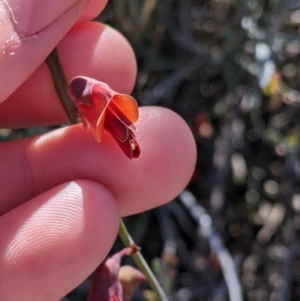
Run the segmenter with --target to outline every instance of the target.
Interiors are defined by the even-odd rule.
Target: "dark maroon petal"
[[[130,140],[129,139],[124,142],[122,142],[117,139],[115,139],[119,146],[122,150],[125,155],[130,159],[134,158],[133,157],[132,148],[130,142]]]
[[[116,117],[122,121],[122,123],[128,127],[131,127],[133,124],[123,113],[114,103],[115,102],[110,102],[108,106],[108,110],[110,110]]]
[[[127,126],[122,123],[110,110],[107,110],[106,112],[105,123],[105,129],[115,138],[121,142],[128,140],[129,134]]]
[[[141,152],[139,146],[131,129],[128,129],[129,136],[127,140],[123,142],[117,139],[113,136],[125,155],[130,159],[139,157]]]
[[[94,273],[91,285],[88,301],[123,301],[123,293],[122,286],[119,280],[119,274],[121,259],[124,255],[131,254],[132,251],[131,248],[125,248],[111,257],[107,259],[101,264],[99,266]]]
[[[76,103],[79,104],[91,105],[92,101],[91,96],[89,92],[89,88],[88,79],[83,77],[75,77],[77,78],[73,78],[69,84],[69,93]]]
[[[110,89],[108,85],[104,85],[99,83],[100,84],[94,84],[92,87],[92,95],[93,99],[97,99],[97,98],[101,97],[105,98],[107,103],[109,103],[116,92]]]
[[[94,273],[91,285],[88,301],[101,301],[122,300],[122,287],[118,279],[119,270],[120,268],[120,264],[116,259],[111,258],[108,259],[99,266]]]
[[[132,130],[130,128],[129,130],[130,142],[132,153],[132,157],[134,158],[138,158],[140,156],[141,152],[140,148],[138,144],[134,134]]]

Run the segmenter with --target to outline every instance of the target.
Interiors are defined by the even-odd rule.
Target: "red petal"
[[[129,134],[129,130],[126,125],[125,125],[109,110],[106,111],[105,129],[110,132],[112,136],[121,142],[128,140]]]
[[[97,93],[92,93],[92,106],[94,110],[98,113],[98,116],[106,109],[109,103],[109,99],[107,99],[104,95]]]
[[[77,104],[77,105],[82,117],[82,121],[85,128],[88,126],[91,130],[95,138],[100,143],[102,140],[104,128],[112,135],[128,158],[136,158],[140,156],[140,148],[135,138],[133,131],[135,127],[133,123],[137,121],[138,117],[138,108],[136,100],[130,96],[123,94],[118,94],[106,84],[90,78],[80,76],[71,80],[69,87],[69,92]]]
[[[140,148],[134,136],[133,132],[129,129],[128,128],[129,134],[128,140],[127,140],[124,142],[122,142],[117,139],[115,139],[119,146],[127,157],[130,159],[139,157],[141,152],[140,149]]]
[[[94,99],[101,98],[105,98],[107,103],[109,103],[115,94],[115,93],[117,93],[110,89],[108,85],[96,84],[95,83],[92,87],[92,98]]]
[[[92,94],[93,104],[93,108],[97,115],[97,120],[94,126],[95,128],[95,137],[98,142],[101,142],[103,137],[104,128],[108,103],[107,99],[101,94],[95,93]]]
[[[138,106],[136,100],[132,97],[128,95],[122,94],[115,94],[112,99],[112,101],[120,110],[131,122],[131,123],[135,123],[138,119],[139,116],[138,111]]]
[[[110,102],[108,106],[108,110],[109,110],[123,123],[128,127],[135,129],[134,125],[133,124],[123,113],[113,102]]]
[[[94,110],[98,113],[98,117],[97,121],[95,125],[95,137],[98,142],[102,142],[103,135],[106,119],[106,110],[109,103],[112,95],[110,91],[111,89],[105,84],[96,84],[92,86],[92,98]]]
[[[131,145],[129,139],[127,141],[123,142],[119,141],[120,140],[115,139],[119,146],[122,150],[125,155],[130,159],[134,158],[133,157]]]
[[[132,156],[133,158],[137,158],[139,157],[141,153],[140,148],[135,137],[134,132],[133,134],[132,130],[129,130],[130,142],[131,147],[132,151]]]

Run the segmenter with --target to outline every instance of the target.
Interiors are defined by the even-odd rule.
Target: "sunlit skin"
[[[1,191],[0,206],[0,249],[1,266],[0,273],[0,292],[1,300],[57,301],[86,279],[106,257],[117,235],[120,217],[135,214],[163,204],[171,200],[182,191],[189,181],[195,165],[196,155],[195,143],[190,129],[180,116],[170,110],[159,107],[139,107],[139,118],[136,124],[136,137],[143,154],[136,160],[129,160],[122,152],[109,133],[105,130],[102,143],[97,143],[92,135],[87,134],[81,124],[64,127],[58,125],[68,124],[68,118],[58,98],[49,70],[43,62],[56,45],[68,80],[81,74],[107,82],[112,89],[129,95],[136,81],[136,61],[132,49],[124,37],[109,26],[92,21],[101,11],[107,2],[102,0],[35,1],[29,0],[14,0],[14,6],[20,16],[23,12],[31,23],[31,32],[39,33],[33,37],[24,39],[13,56],[2,55],[0,62],[1,79],[0,84],[0,127],[4,129],[54,126],[59,126],[56,130],[28,138],[0,143],[0,187]],[[0,31],[0,44],[4,46],[14,26],[4,3],[9,1],[1,1],[0,18],[3,24]],[[45,24],[50,15],[54,24]],[[37,20],[43,21],[41,25],[35,26]]]
[[[140,157],[140,148],[134,134],[135,128],[134,124],[138,119],[138,105],[134,98],[128,95],[118,93],[111,89],[107,84],[88,77],[79,76],[72,79],[69,86],[69,92],[76,104],[81,114],[82,121],[85,129],[89,128],[98,142],[102,142],[104,130],[108,131],[114,138],[127,157],[131,159]]]

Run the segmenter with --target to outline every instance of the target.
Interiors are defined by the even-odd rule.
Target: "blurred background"
[[[300,75],[299,71],[300,45],[299,27],[300,23],[300,1],[290,0],[139,0],[112,0],[99,19],[112,25],[124,34],[131,43],[137,56],[139,70],[134,95],[141,105],[157,105],[170,108],[183,117],[192,129],[198,148],[198,163],[192,179],[186,191],[170,204],[138,216],[126,220],[133,236],[157,274],[171,300],[189,301],[204,300],[259,301],[300,300],[300,164],[299,160],[300,126]],[[146,287],[142,286],[135,294],[135,300],[153,300]]]
[[[196,169],[187,190],[169,204],[146,213],[128,218],[125,221],[133,237],[160,280],[170,300],[179,301],[241,301],[289,301],[300,300],[300,176],[299,148],[300,138],[300,68],[298,63],[300,56],[300,0],[111,0],[98,20],[110,24],[124,34],[133,46],[138,62],[138,77],[133,94],[141,106],[154,105],[167,107],[175,111],[184,118],[192,130],[198,147],[198,160]],[[86,301],[89,281],[88,280],[62,300],[66,301]],[[155,301],[155,296],[144,283],[135,291],[134,300]],[[24,130],[11,132],[2,130],[2,140],[17,138],[24,135]],[[112,252],[120,250],[123,246],[117,241]],[[133,264],[130,258],[126,258],[126,263]]]

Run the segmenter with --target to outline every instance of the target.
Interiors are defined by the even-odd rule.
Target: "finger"
[[[118,230],[119,218],[116,204],[113,195],[104,187],[92,181],[77,180],[79,181],[63,184],[53,188],[16,208],[0,218],[0,248],[1,266],[0,273],[1,285],[0,290],[1,300],[32,300],[55,301],[60,299],[89,276],[105,257],[109,251],[115,239]]]
[[[185,122],[177,115],[171,111],[163,108],[148,107],[140,109],[140,119],[136,126],[137,130],[136,134],[141,150],[141,156],[137,159],[130,160],[124,155],[110,135],[106,134],[102,143],[97,143],[90,132],[86,133],[80,125],[69,127],[35,138],[7,143],[0,145],[1,158],[0,185],[3,189],[0,212],[4,212],[49,189],[62,183],[76,179],[89,179],[101,183],[111,191],[117,200],[122,215],[132,214],[152,208],[168,201],[178,195],[188,182],[194,169],[196,154],[194,141],[191,133]]]
[[[1,2],[0,11],[1,28],[0,35],[0,46],[2,50],[2,54],[0,57],[0,73],[1,81],[0,85],[1,91],[0,102],[2,102],[22,83],[32,74],[75,23],[83,11],[89,0],[47,1],[40,1],[30,0],[26,1],[20,0],[8,0]]]
[[[111,28],[99,23],[91,22],[85,22],[74,27],[67,35],[59,45],[59,51],[64,68],[69,79],[77,75],[84,75],[96,78],[107,83],[116,90],[123,93],[130,93],[134,84],[136,75],[136,64],[133,52],[127,41],[117,32]],[[68,122],[67,117],[59,100],[53,85],[53,81],[47,66],[43,63],[28,80],[14,93],[4,103],[0,104],[0,127],[5,128],[18,128],[32,126],[41,126],[65,123]]]
[[[95,0],[90,0],[84,11],[80,17],[78,21],[79,22],[90,20],[91,20],[97,17],[107,4],[108,0],[101,0],[103,1]]]

